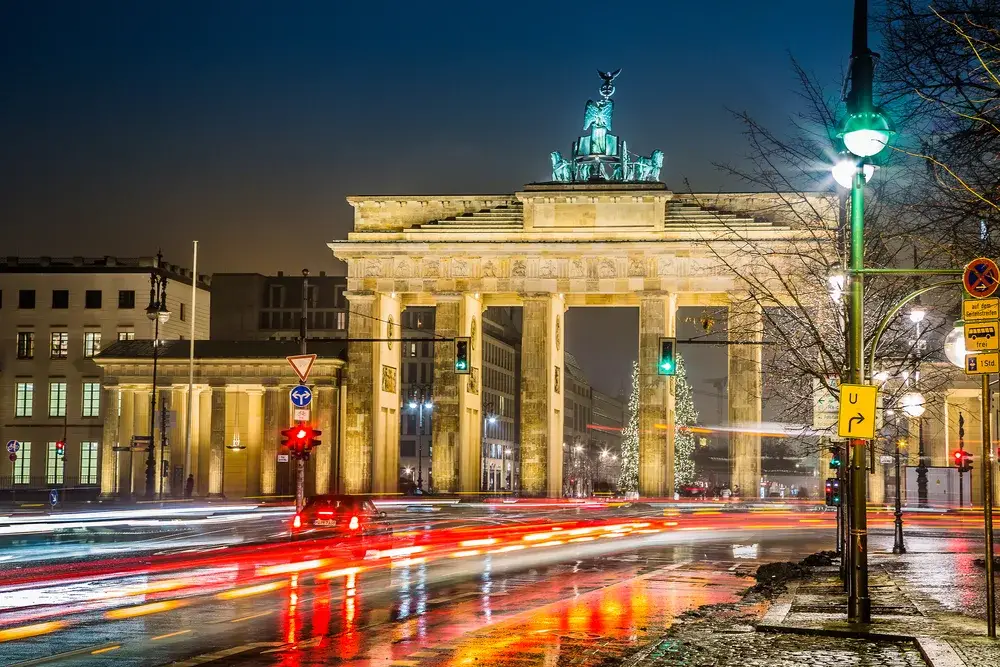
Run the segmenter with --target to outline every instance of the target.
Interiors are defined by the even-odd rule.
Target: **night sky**
[[[846,0],[721,0],[714,2],[429,2],[81,1],[24,0],[0,3],[0,255],[152,255],[161,245],[169,261],[190,265],[190,240],[201,241],[201,269],[209,271],[339,270],[324,242],[344,236],[352,223],[347,194],[505,193],[549,176],[549,151],[567,149],[581,130],[584,104],[600,87],[595,69],[624,68],[616,83],[614,130],[639,154],[660,148],[667,154],[663,180],[675,189],[743,189],[714,170],[712,162],[739,161],[745,151],[740,128],[725,107],[748,111],[777,128],[797,103],[789,53],[835,90],[849,55],[851,3]],[[606,368],[587,370],[596,385],[613,392],[628,376],[617,372],[635,352],[635,311],[574,313],[570,326],[586,321],[592,335],[569,335],[569,346],[579,357],[606,357]],[[608,354],[607,340],[621,340],[621,355]]]

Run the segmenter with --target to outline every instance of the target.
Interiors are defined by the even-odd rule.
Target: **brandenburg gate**
[[[670,496],[674,491],[674,379],[657,374],[659,337],[675,335],[678,306],[728,307],[730,329],[744,344],[729,346],[729,416],[731,424],[757,425],[761,420],[761,345],[763,329],[761,300],[748,293],[740,272],[753,270],[747,243],[779,257],[786,249],[813,236],[817,229],[803,229],[781,194],[679,194],[658,181],[664,155],[656,150],[648,157],[634,156],[611,130],[615,73],[602,73],[601,101],[586,103],[584,135],[574,142],[570,158],[552,153],[552,181],[527,185],[511,195],[405,196],[360,196],[348,198],[355,211],[354,228],[346,240],[329,243],[334,255],[348,264],[349,338],[348,362],[345,427],[341,473],[344,493],[395,492],[398,478],[401,343],[397,342],[402,309],[412,305],[436,307],[436,338],[471,337],[471,373],[455,375],[453,343],[435,343],[432,471],[435,489],[444,493],[479,490],[482,411],[481,316],[487,306],[520,306],[523,310],[521,390],[521,487],[525,494],[557,496],[562,494],[564,338],[566,309],[576,306],[639,307],[640,406],[639,485],[643,497]],[[730,443],[731,484],[756,491],[760,478],[760,437],[752,426],[733,434]],[[826,195],[816,195],[814,210],[832,210]],[[816,222],[833,227],[835,218]]]

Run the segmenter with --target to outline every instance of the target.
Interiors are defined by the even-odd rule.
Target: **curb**
[[[767,633],[776,633],[876,640],[898,642],[905,642],[914,644],[929,667],[968,667],[964,661],[958,656],[946,641],[922,635],[918,636],[888,633],[817,628],[811,628],[761,623],[755,626],[756,631]]]

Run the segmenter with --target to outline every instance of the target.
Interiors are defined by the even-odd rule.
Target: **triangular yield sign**
[[[303,355],[296,355],[285,357],[292,367],[296,374],[302,382],[306,381],[314,362],[317,358],[317,354],[307,354]]]

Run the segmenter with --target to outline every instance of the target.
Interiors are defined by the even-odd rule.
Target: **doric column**
[[[156,425],[157,431],[155,441],[157,448],[156,452],[155,481],[157,498],[161,495],[166,496],[170,494],[170,479],[163,477],[165,461],[169,471],[173,438],[177,433],[176,422],[166,427],[160,422],[165,412],[168,419],[174,404],[171,387],[163,386],[157,388],[156,401]]]
[[[277,490],[277,457],[280,445],[280,432],[288,421],[289,405],[289,400],[286,395],[286,389],[274,386],[268,386],[264,388],[263,401],[263,438],[260,453],[260,495],[274,495]]]
[[[209,459],[209,482],[208,493],[209,497],[222,497],[223,489],[226,424],[226,410],[227,394],[225,386],[212,386],[210,390],[211,396]]]
[[[252,387],[245,390],[248,397],[247,424],[246,430],[247,438],[245,454],[247,463],[246,482],[247,486],[245,496],[256,496],[260,495],[262,471],[261,460],[264,429],[264,387]]]
[[[348,419],[343,457],[343,485],[345,493],[393,492],[397,489],[398,471],[400,384],[399,372],[401,343],[397,340],[383,340],[379,342],[351,342],[348,347],[347,410]],[[349,323],[349,336],[354,339],[400,339],[400,301],[395,295],[373,292],[351,292],[348,296],[352,312]]]
[[[521,373],[521,491],[528,495],[562,496],[563,415],[564,403],[563,374],[564,370],[563,319],[566,308],[562,298],[553,294],[526,295],[523,300],[523,315]]]
[[[100,464],[101,474],[101,499],[111,499],[116,492],[115,485],[117,475],[115,468],[117,452],[113,449],[116,445],[119,434],[119,428],[118,400],[120,389],[116,386],[104,386],[101,392],[101,409],[103,413],[103,427]]]
[[[661,337],[675,336],[676,324],[676,295],[672,294],[647,292],[640,294],[639,323],[639,494],[644,497],[672,496],[674,491],[674,410],[675,378],[659,375],[659,342]]]
[[[318,385],[315,390],[313,420],[317,427],[322,433],[320,437],[321,445],[311,453],[315,464],[315,493],[320,494],[326,494],[330,492],[333,454],[336,438],[335,426],[336,398],[336,388],[330,385]]]
[[[149,427],[150,391],[146,389],[136,389],[133,394],[133,408],[132,433],[138,435],[149,435]],[[147,451],[135,451],[131,458],[131,480],[129,488],[134,496],[141,496],[145,491],[145,477],[146,461],[148,456]]]
[[[736,429],[730,435],[730,455],[731,485],[738,486],[742,497],[754,497],[758,496],[761,473],[761,438],[759,431],[762,415],[761,389],[762,385],[761,345],[763,330],[761,305],[748,294],[735,293],[730,295],[729,318],[729,340],[740,344],[729,344],[729,373],[728,394],[730,427]]]
[[[433,439],[432,474],[435,490],[474,492],[480,489],[481,434],[482,430],[482,303],[478,295],[466,294],[438,295],[435,317],[435,335],[441,338],[470,337],[469,361],[470,373],[461,375],[455,373],[455,346],[450,343],[442,343],[435,348],[434,363],[434,415],[432,421]]]
[[[134,424],[134,413],[135,393],[134,389],[120,389],[122,397],[121,414],[118,421],[118,436],[117,441],[120,446],[130,446],[132,437],[135,433]],[[132,491],[131,462],[135,457],[135,453],[123,451],[119,457],[118,471],[117,492],[120,497],[127,497]]]

